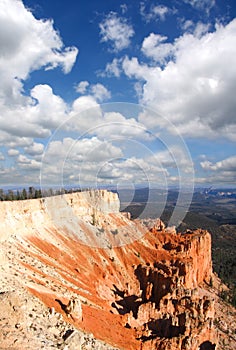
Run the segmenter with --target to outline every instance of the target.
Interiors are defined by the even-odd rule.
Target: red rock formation
[[[10,272],[24,276],[22,282],[28,290],[43,301],[48,307],[52,308],[79,329],[92,333],[95,337],[121,349],[133,350],[164,349],[178,350],[216,349],[217,338],[213,324],[214,316],[214,301],[205,295],[204,284],[209,282],[212,274],[211,251],[211,238],[208,232],[199,230],[192,233],[180,234],[164,228],[164,224],[159,221],[150,230],[140,221],[130,221],[128,217],[118,212],[119,201],[116,195],[103,191],[96,193],[96,206],[92,206],[86,198],[94,198],[89,194],[74,194],[65,196],[66,206],[57,207],[58,198],[49,199],[50,208],[57,217],[59,223],[52,219],[52,212],[48,213],[41,200],[35,200],[13,203],[2,203],[1,214],[4,218],[2,225],[2,233],[7,227],[8,231],[2,239],[2,246],[8,253]],[[79,299],[79,306],[76,313],[67,312],[73,298]],[[64,222],[69,218],[74,220],[73,225]],[[68,214],[63,223],[62,214]],[[97,246],[100,238],[103,247]]]

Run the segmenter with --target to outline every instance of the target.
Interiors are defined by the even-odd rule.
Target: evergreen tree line
[[[47,190],[43,190],[35,188],[31,186],[27,189],[23,188],[22,190],[15,190],[15,191],[10,189],[6,191],[2,189],[0,189],[0,201],[13,201],[20,200],[33,199],[47,197],[58,195],[67,194],[67,193],[80,192],[83,190],[79,189],[54,189],[50,188]]]

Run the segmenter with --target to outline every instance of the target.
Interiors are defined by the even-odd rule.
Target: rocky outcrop
[[[177,234],[174,229],[165,228],[161,221],[131,221],[128,215],[119,214],[119,201],[117,195],[106,191],[70,194],[66,197],[8,203],[1,203],[1,247],[3,263],[1,267],[1,287],[4,294],[10,285],[19,286],[31,294],[33,298],[37,297],[48,309],[47,317],[60,316],[73,330],[68,336],[66,344],[62,342],[69,349],[76,349],[75,344],[80,344],[78,338],[85,339],[82,334],[94,334],[90,339],[90,345],[96,343],[97,349],[111,349],[144,350],[151,349],[190,350],[217,349],[217,334],[214,324],[214,299],[208,289],[212,276],[211,251],[211,238],[208,232],[200,230],[184,234]],[[43,348],[42,342],[36,347]]]
[[[11,236],[25,237],[30,235],[35,236],[42,236],[47,235],[47,230],[53,230],[59,232],[66,237],[77,240],[89,246],[100,247],[106,248],[112,246],[121,246],[139,238],[145,233],[141,230],[136,230],[136,225],[126,216],[119,212],[120,202],[117,194],[103,190],[99,191],[87,191],[70,194],[61,195],[39,199],[11,202],[0,202],[0,228],[1,236],[0,241],[6,240]],[[119,227],[119,236],[117,234],[117,224]]]
[[[198,287],[205,282],[209,282],[212,275],[211,264],[211,242],[209,232],[197,231],[190,235],[171,235],[167,233],[151,231],[157,235],[157,242],[160,244],[159,251],[164,248],[170,255],[169,259],[160,260],[156,259],[155,262],[150,262],[133,266],[133,272],[139,282],[134,289],[130,286],[124,290],[115,290],[116,301],[112,305],[119,314],[125,315],[125,326],[135,330],[136,336],[142,343],[142,349],[186,349],[197,350],[206,340],[212,344],[212,349],[216,349],[216,333],[213,325],[214,317],[214,300],[208,296]],[[200,259],[203,254],[209,265]],[[196,261],[198,257],[202,263],[198,265]]]
[[[0,297],[1,308],[0,321],[0,350],[19,350],[17,349],[37,350],[41,349],[46,350],[52,349],[71,350],[119,350],[96,339],[95,340],[92,334],[85,333],[77,329],[72,325],[64,320],[61,314],[52,309],[47,307],[34,296],[18,285],[16,290],[12,291],[1,292]]]

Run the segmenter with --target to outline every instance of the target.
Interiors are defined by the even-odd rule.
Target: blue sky
[[[43,185],[72,185],[85,186],[149,184],[153,186],[192,185],[193,180],[196,186],[234,186],[236,177],[236,101],[235,97],[236,85],[236,8],[235,1],[200,0],[152,1],[79,1],[71,0],[56,2],[43,0],[33,1],[0,0],[0,166],[1,186],[38,185],[41,181]]]

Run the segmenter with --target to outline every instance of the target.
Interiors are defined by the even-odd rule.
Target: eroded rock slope
[[[219,331],[215,328],[215,305],[217,298],[209,286],[215,278],[212,273],[211,252],[211,238],[208,232],[200,230],[191,233],[177,234],[174,229],[167,228],[159,221],[131,221],[128,216],[119,212],[119,200],[117,195],[103,190],[77,193],[45,199],[1,203],[1,292],[0,297],[7,310],[0,320],[2,328],[0,349],[20,349],[25,344],[27,349],[41,348],[46,349],[125,349],[129,350],[166,349],[200,350],[217,349]],[[14,301],[8,302],[12,298],[17,301],[17,294],[20,304],[18,317],[13,311]],[[12,325],[6,314],[12,319],[16,318]]]

